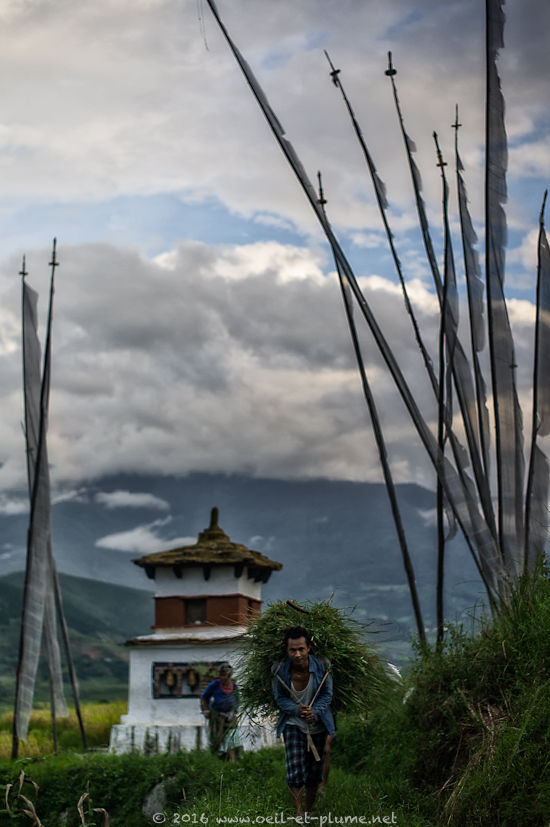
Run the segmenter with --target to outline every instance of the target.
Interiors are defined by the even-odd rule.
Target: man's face
[[[287,653],[293,665],[300,667],[304,666],[308,663],[309,657],[310,646],[307,645],[305,637],[304,636],[294,639],[290,638],[287,643]]]

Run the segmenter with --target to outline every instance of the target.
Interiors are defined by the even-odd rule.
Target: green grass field
[[[110,703],[85,703],[80,707],[89,748],[106,748],[109,743],[110,730],[113,724],[119,723],[121,715],[127,712],[127,702],[122,700]],[[50,710],[44,706],[34,710],[31,714],[28,739],[19,743],[19,756],[23,758],[52,755],[53,751],[53,740]],[[57,727],[58,747],[60,752],[82,750],[82,741],[76,715],[73,707],[68,718],[58,718],[56,723]],[[11,757],[13,712],[5,712],[0,718],[0,759],[7,759]]]
[[[21,811],[29,808],[27,803],[17,797],[20,775],[24,772],[22,793],[33,804],[43,827],[76,827],[83,823],[77,808],[81,795],[87,793],[82,810],[86,827],[98,827],[104,823],[104,816],[93,808],[102,808],[108,812],[111,827],[144,827],[155,823],[216,825],[225,823],[294,824],[293,811],[285,779],[284,748],[277,747],[246,754],[233,766],[204,751],[160,756],[125,755],[121,756],[75,750],[72,744],[57,756],[45,753],[49,746],[46,716],[39,712],[34,719],[33,748],[42,754],[30,755],[15,762],[0,759],[0,776],[5,786],[0,792],[3,799],[8,783],[15,786],[7,792],[11,812],[0,809],[0,825],[31,824],[33,820]],[[352,773],[336,759],[332,766],[326,791],[317,801],[314,814],[327,825],[346,817],[350,823],[402,824],[412,827],[426,827],[432,823],[419,815],[413,800],[392,799],[393,789],[384,786],[389,779],[383,779],[382,787],[366,771]],[[108,710],[99,707],[87,709],[88,721],[96,723],[89,733],[101,744],[107,740],[106,711],[113,718],[118,711],[114,706]],[[161,782],[164,789],[164,799],[144,813],[143,806],[151,792]],[[66,743],[78,739],[74,720],[67,728]],[[5,716],[1,726],[8,724]]]
[[[460,827],[548,827],[550,819],[550,761],[547,756],[550,725],[550,579],[542,572],[532,581],[524,581],[496,618],[481,620],[473,629],[451,628],[441,651],[421,652],[410,674],[402,683],[390,682],[386,692],[374,698],[368,716],[338,716],[329,784],[314,811],[316,827],[334,824],[398,824],[414,827],[453,825]],[[99,827],[105,822],[101,807],[109,813],[111,827],[144,827],[153,823],[207,825],[230,823],[284,824],[292,815],[281,747],[245,754],[236,765],[223,763],[205,751],[156,756],[106,754],[110,728],[125,711],[125,703],[84,703],[84,716],[91,750],[83,752],[74,715],[59,724],[60,754],[53,756],[48,709],[38,709],[32,716],[28,742],[21,746],[21,759],[9,761],[11,745],[11,713],[3,714],[0,723],[0,801],[7,796],[7,807],[0,806],[0,825],[42,823],[43,827]],[[143,808],[154,790],[163,795],[144,812]],[[76,805],[85,793],[81,814]]]

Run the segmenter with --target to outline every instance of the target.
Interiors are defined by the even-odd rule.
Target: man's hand
[[[204,710],[204,715],[207,720],[210,716],[210,712],[207,708],[207,710]]]
[[[299,713],[299,717],[303,718],[309,723],[313,723],[315,719],[313,711],[311,707],[304,705],[300,705]]]

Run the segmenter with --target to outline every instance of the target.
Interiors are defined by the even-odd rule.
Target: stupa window
[[[198,598],[194,599],[189,599],[185,601],[186,615],[186,625],[197,625],[206,623],[207,617],[207,606],[205,598]]]

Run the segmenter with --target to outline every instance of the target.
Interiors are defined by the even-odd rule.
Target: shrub
[[[412,771],[412,780],[419,789],[441,801],[441,818],[450,823],[541,825],[542,814],[550,810],[550,766],[547,760],[547,741],[550,725],[550,583],[545,571],[538,571],[534,576],[524,577],[516,587],[507,606],[502,606],[495,619],[479,618],[476,630],[468,632],[460,627],[451,630],[441,651],[433,651],[418,659],[413,674],[414,690],[407,704],[410,725],[416,732],[417,753]]]

